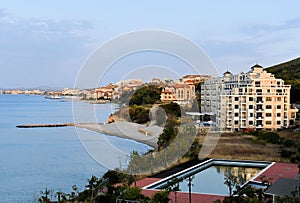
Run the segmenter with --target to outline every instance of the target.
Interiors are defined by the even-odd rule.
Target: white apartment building
[[[224,77],[212,78],[205,81],[201,88],[201,112],[212,112],[215,116],[214,120],[217,128],[227,131],[236,131],[246,129],[259,129],[274,130],[283,128],[287,128],[294,123],[298,109],[291,108],[290,101],[290,85],[285,85],[283,80],[275,78],[273,74],[264,71],[262,66],[257,64],[248,72],[234,75],[227,71],[223,76]]]

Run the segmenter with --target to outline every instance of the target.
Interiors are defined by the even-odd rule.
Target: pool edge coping
[[[142,186],[142,190],[153,190],[158,191],[162,189],[152,188],[150,188],[154,186],[169,180],[172,180],[173,177],[176,177],[185,173],[189,171],[193,171],[194,169],[202,166],[203,167],[207,167],[207,168],[211,166],[217,162],[217,164],[221,164],[222,162],[239,163],[244,163],[255,164],[261,163],[259,164],[264,164],[268,165],[266,166],[257,174],[252,178],[243,184],[241,187],[243,187],[251,181],[252,181],[260,175],[267,170],[277,162],[263,161],[243,160],[238,160],[220,159],[210,159],[190,167],[171,175],[160,180],[154,182],[150,184],[143,187]],[[225,196],[222,194],[204,193],[194,192],[192,193],[194,194],[213,195]],[[180,192],[186,192],[184,191],[177,191]]]

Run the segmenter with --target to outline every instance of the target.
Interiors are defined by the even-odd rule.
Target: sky
[[[268,0],[260,1],[256,0],[248,1],[229,0],[223,1],[212,0],[178,1],[170,0],[160,1],[156,0],[148,1],[139,0],[125,1],[111,1],[89,0],[85,1],[63,0],[28,0],[24,1],[10,0],[0,1],[0,88],[31,88],[43,86],[58,87],[73,87],[82,68],[91,55],[104,44],[113,39],[126,33],[148,29],[162,30],[178,34],[190,40],[202,49],[214,65],[219,75],[228,70],[234,73],[245,72],[256,63],[267,67],[299,57],[300,43],[300,1],[294,0],[278,1]],[[135,76],[146,77],[141,68],[153,66],[150,70],[156,70],[155,67],[166,67],[170,69],[177,67],[184,67],[181,61],[165,54],[159,56],[155,53],[149,55],[141,53],[132,58],[126,57],[114,63],[115,68],[111,68],[110,73],[106,74],[104,82],[117,82],[122,78],[117,74],[130,75],[137,68]],[[188,69],[182,68],[179,74],[189,74]],[[153,75],[158,72],[165,72],[158,68],[159,71],[152,71]],[[169,76],[161,74],[162,77]]]

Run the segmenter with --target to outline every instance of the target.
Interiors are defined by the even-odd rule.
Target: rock
[[[112,123],[115,122],[114,115],[112,114],[111,113],[108,119],[108,123]]]

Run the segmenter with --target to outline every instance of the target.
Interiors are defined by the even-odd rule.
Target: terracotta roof
[[[151,184],[152,183],[153,183],[157,181],[161,180],[161,178],[145,178],[141,180],[139,180],[136,182],[136,186],[137,186],[141,188]],[[130,186],[134,186],[134,182],[133,184]]]
[[[271,178],[273,179],[269,181],[272,183],[276,182],[279,178],[294,178],[298,173],[299,169],[297,164],[283,163],[275,163],[269,168],[255,179],[255,181],[257,181],[261,182],[261,179],[264,175],[266,180],[267,179]]]
[[[224,198],[224,196],[215,195],[203,194],[198,194],[192,193],[191,198],[192,202],[199,203],[211,203],[214,201],[218,200],[218,199],[222,201]],[[190,202],[189,201],[189,193],[187,192],[182,192],[178,191],[180,192],[176,192],[176,202],[175,199],[175,193],[173,192],[170,193],[169,197],[171,200],[171,202],[184,203]],[[151,197],[151,196],[158,191],[154,190],[143,190],[142,193],[143,194],[146,196]]]

